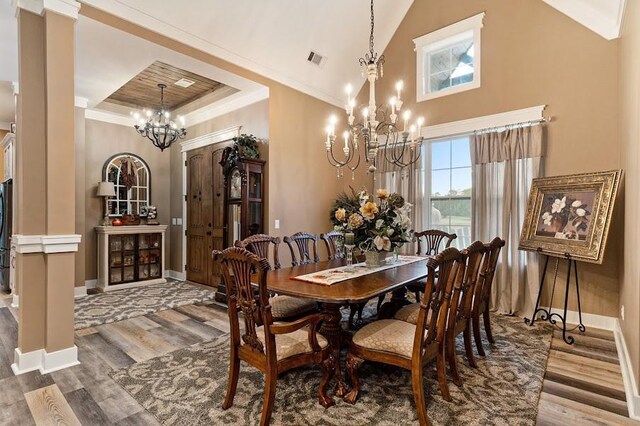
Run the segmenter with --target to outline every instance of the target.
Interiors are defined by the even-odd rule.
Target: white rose
[[[586,212],[584,209],[580,208],[579,207],[576,211],[576,213],[577,215],[583,217],[581,216],[585,216]]]
[[[582,204],[582,202],[578,200],[577,200],[572,203],[572,207],[576,208],[581,206]]]

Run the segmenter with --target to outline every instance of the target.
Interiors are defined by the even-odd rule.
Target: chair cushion
[[[308,340],[308,328],[303,328],[287,334],[281,334],[275,335],[276,349],[276,356],[278,360],[290,357],[295,355],[312,352],[312,350]],[[266,346],[265,337],[264,326],[256,327],[256,332],[259,339]],[[318,333],[316,333],[318,343],[321,348],[325,348],[328,344],[327,339]]]
[[[417,303],[413,303],[403,307],[394,315],[394,319],[407,322],[416,325],[418,320],[418,317],[420,309],[420,305]]]
[[[270,303],[272,310],[272,316],[274,319],[295,317],[312,311],[317,310],[317,303],[312,300],[283,295],[279,295],[270,298]]]
[[[416,326],[407,322],[393,319],[375,321],[365,326],[353,335],[352,342],[358,346],[369,349],[397,354],[408,358],[412,357],[413,348]]]

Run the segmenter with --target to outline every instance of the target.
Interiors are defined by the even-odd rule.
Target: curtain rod
[[[552,121],[552,117],[543,117],[539,119],[515,123],[499,126],[490,127],[476,130],[472,133],[476,134],[480,134],[493,132],[501,130],[509,130],[518,128],[525,127],[540,123],[547,123]]]

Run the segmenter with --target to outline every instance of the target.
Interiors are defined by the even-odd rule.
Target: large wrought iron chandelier
[[[172,120],[170,112],[165,109],[164,102],[164,90],[167,86],[161,83],[157,85],[160,89],[161,99],[161,105],[159,110],[154,111],[147,109],[143,110],[142,113],[134,113],[133,115],[136,121],[135,128],[140,135],[149,139],[158,148],[162,151],[170,147],[172,143],[185,137],[187,133],[184,124],[184,117],[179,116],[177,117],[180,122],[180,126]]]
[[[353,88],[350,84],[346,86],[347,101],[345,107],[347,118],[347,129],[342,134],[344,142],[341,155],[335,156],[333,150],[336,140],[336,127],[338,120],[336,116],[331,116],[326,131],[327,135],[325,145],[329,163],[336,168],[338,177],[343,177],[345,167],[353,173],[361,163],[361,156],[369,164],[368,173],[375,173],[378,159],[383,159],[400,169],[416,162],[420,157],[420,146],[423,140],[419,133],[424,120],[421,116],[415,124],[410,123],[411,112],[407,110],[402,113],[402,131],[398,120],[403,104],[401,97],[403,82],[398,80],[395,87],[397,95],[390,99],[388,104],[378,106],[376,102],[375,89],[376,81],[383,76],[384,55],[378,55],[374,48],[374,1],[371,0],[371,29],[369,41],[369,52],[359,59],[363,77],[366,77],[369,83],[369,105],[362,108],[360,116],[363,121],[357,121],[354,113],[355,101],[352,97]]]

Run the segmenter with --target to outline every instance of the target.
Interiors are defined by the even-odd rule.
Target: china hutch
[[[107,291],[149,284],[165,283],[164,271],[165,259],[165,239],[166,225],[143,225],[139,226],[100,226],[95,228],[98,238],[98,273],[97,288],[101,291]]]

